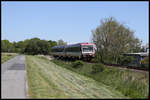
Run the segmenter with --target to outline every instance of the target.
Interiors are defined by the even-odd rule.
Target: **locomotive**
[[[96,47],[94,43],[78,43],[76,44],[68,45],[64,46],[60,45],[62,46],[56,46],[52,47],[52,56],[55,57],[61,58],[74,59],[81,59],[89,61],[93,58],[95,57]]]

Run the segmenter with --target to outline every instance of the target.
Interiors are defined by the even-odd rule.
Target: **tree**
[[[9,52],[24,53],[33,55],[40,54],[45,54],[43,55],[51,54],[51,49],[52,47],[57,45],[57,42],[56,41],[48,40],[50,41],[45,40],[41,40],[38,38],[30,38],[32,39],[27,39],[23,41],[13,42],[12,43],[7,40],[1,40],[1,48],[2,52]],[[59,44],[66,44],[66,42],[60,41]]]
[[[57,42],[55,41],[50,40],[48,41],[50,48],[49,54],[51,54],[52,50],[51,48],[57,45]]]
[[[118,61],[119,55],[123,53],[132,52],[138,51],[141,46],[141,42],[136,38],[134,36],[134,32],[130,29],[126,27],[122,24],[121,24],[114,19],[116,18],[111,17],[109,18],[108,18],[101,20],[101,25],[99,26],[94,30],[92,30],[92,39],[93,41],[96,45],[97,49],[97,53],[102,63],[103,62],[111,62],[117,63]]]
[[[51,47],[58,45],[57,44],[57,42],[55,41],[50,40],[48,41]]]
[[[65,42],[62,40],[58,40],[57,45],[67,45],[67,42]]]
[[[34,55],[38,54],[42,54],[46,55],[49,54],[50,48],[48,41],[44,40],[40,40],[39,38],[34,38],[30,40],[29,40],[25,46],[24,52],[28,54]]]
[[[10,40],[1,40],[1,48],[2,52],[13,52],[14,50],[13,44],[10,42],[8,41]]]

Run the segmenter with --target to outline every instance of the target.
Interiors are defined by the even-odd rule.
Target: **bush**
[[[147,68],[149,67],[149,57],[150,56],[146,57],[142,60],[141,61],[141,66]]]
[[[99,58],[97,58],[96,57],[92,59],[91,62],[97,63],[101,61],[97,59]]]
[[[134,59],[132,56],[126,56],[120,55],[118,61],[119,64],[122,65],[126,65],[132,62]]]
[[[7,56],[12,56],[12,54],[7,54]]]
[[[104,65],[100,63],[92,65],[92,73],[102,72],[104,69]]]
[[[82,67],[84,64],[84,62],[79,60],[76,60],[76,61],[72,63],[72,67],[75,68]]]

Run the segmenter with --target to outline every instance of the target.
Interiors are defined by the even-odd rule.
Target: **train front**
[[[81,47],[82,55],[83,59],[90,61],[91,59],[95,57],[95,53],[96,49],[95,45],[92,43],[81,43]]]

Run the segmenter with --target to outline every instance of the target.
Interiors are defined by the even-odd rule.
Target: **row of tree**
[[[115,18],[111,17],[109,18],[104,19],[99,23],[102,25],[98,26],[95,30],[92,30],[92,41],[96,44],[97,50],[97,55],[96,55],[98,60],[104,63],[119,63],[120,55],[124,53],[139,52],[143,51],[143,47],[142,49],[141,46],[142,41],[141,41],[137,38],[134,36],[134,32],[129,28],[122,24],[118,22]]]
[[[60,45],[66,45],[67,43],[62,40],[58,40],[58,42],[50,40],[49,41],[47,40],[41,40],[38,38],[34,38],[30,39],[27,39],[23,41],[15,42],[9,42],[9,40],[2,40],[1,43],[1,51],[4,52],[10,52],[21,53],[34,55],[38,54],[42,54],[46,55],[51,54],[51,49],[53,46]]]

